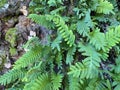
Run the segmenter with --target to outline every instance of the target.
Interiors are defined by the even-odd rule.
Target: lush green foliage
[[[50,35],[49,44],[43,45],[41,41],[38,37],[34,37],[29,40],[24,47],[24,48],[28,50],[25,54],[16,61],[12,69],[12,70],[0,77],[0,83],[3,85],[9,84],[12,82],[16,82],[16,80],[19,80],[19,84],[22,90],[114,90],[119,90],[120,86],[120,56],[119,49],[120,35],[119,14],[116,12],[119,11],[119,7],[115,1],[112,2],[108,0],[50,0],[32,0],[31,5],[30,3],[31,8],[30,12],[35,13],[29,15],[28,18],[30,18],[35,22],[48,29],[53,31],[55,35],[52,34]],[[116,58],[115,61],[110,61],[109,56],[111,50],[115,51]],[[16,88],[15,84],[12,88]]]

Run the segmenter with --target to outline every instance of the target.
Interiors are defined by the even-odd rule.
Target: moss
[[[17,54],[17,52],[16,48],[10,47],[10,50],[9,51],[11,56],[13,56]]]
[[[4,0],[0,0],[0,8],[4,6],[4,4],[8,1]]]
[[[0,51],[0,70],[2,70],[4,66],[4,64],[6,61],[6,55],[4,51]]]
[[[11,28],[6,32],[5,39],[5,40],[9,42],[12,48],[13,47],[16,45],[16,39],[17,35],[16,32],[16,28]]]

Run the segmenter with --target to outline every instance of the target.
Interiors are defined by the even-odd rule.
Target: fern
[[[52,75],[52,77],[51,77],[46,73],[47,74],[43,74],[38,77],[38,79],[37,79],[33,82],[32,83],[32,87],[29,87],[29,85],[27,86],[25,86],[24,90],[49,90],[47,89],[52,90],[59,90],[59,89],[61,86],[62,79],[62,75],[58,74],[56,75]],[[30,83],[30,85],[31,85],[31,84]]]
[[[105,36],[103,32],[102,34],[98,28],[97,27],[94,31],[90,32],[89,39],[90,39],[90,43],[91,45],[92,43],[93,47],[94,45],[97,50],[101,50],[101,48],[104,52],[105,51],[106,41],[105,40]]]
[[[45,18],[48,16],[44,15],[40,15],[34,14],[30,14],[28,17],[32,19],[34,21],[42,26],[46,27],[50,29],[54,27],[53,26],[51,22],[49,21],[50,17],[49,19]]]
[[[79,78],[74,78],[76,77],[69,76],[69,90],[80,90],[79,87],[80,83],[79,85]]]
[[[51,44],[52,49],[53,49],[57,48],[58,51],[60,51],[60,43],[62,43],[62,38],[60,34],[59,34],[55,40],[54,38],[54,40]]]
[[[74,47],[71,47],[68,51],[66,58],[66,64],[71,64],[72,63],[74,59],[73,55],[75,54],[76,50],[76,46],[72,46]]]
[[[34,50],[30,51],[25,54],[20,58],[19,57],[18,61],[16,61],[14,65],[14,69],[17,69],[25,67],[33,63],[37,60],[40,60],[41,55],[40,50],[41,52],[41,47],[36,47]],[[29,57],[29,58],[28,59],[28,57]]]
[[[40,57],[41,57],[41,50],[42,50],[42,47],[40,46],[40,43],[36,41],[38,41],[38,38],[34,37],[29,40],[28,42],[26,43],[26,45],[24,46],[27,49],[31,50],[27,52],[26,54],[24,54],[22,57],[18,59],[18,61],[15,62],[15,64],[14,64],[14,69],[20,69],[20,68],[23,68],[35,62],[36,60],[40,60]],[[37,43],[36,42],[37,42]],[[29,58],[28,58],[29,57]]]
[[[116,66],[114,66],[115,73],[120,73],[120,57],[119,55],[115,62]]]
[[[55,75],[54,73],[51,77],[51,81],[53,86],[53,89],[51,90],[59,90],[60,87],[61,89],[61,85],[63,84],[61,84],[63,76],[59,74]]]
[[[83,37],[88,36],[89,31],[90,33],[89,28],[86,24],[84,20],[80,20],[82,21],[78,21],[77,24],[77,31],[79,34],[85,36]]]
[[[26,71],[22,69],[14,70],[14,69],[8,72],[2,76],[0,78],[0,83],[1,85],[5,85],[15,81],[15,80],[23,78],[25,75]]]
[[[53,21],[56,25],[57,26],[60,33],[64,39],[66,42],[67,40],[67,43],[70,47],[74,45],[75,37],[72,31],[70,30],[69,29],[67,25],[66,25],[64,21],[59,15],[55,15],[53,19]]]
[[[87,68],[84,64],[80,63],[76,63],[74,67],[73,64],[70,68],[70,72],[69,70],[68,74],[73,76],[74,77],[78,77],[83,78],[87,77],[88,73]]]
[[[96,12],[99,13],[107,14],[114,13],[112,10],[113,10],[113,5],[109,2],[106,0],[99,0],[99,5],[97,7]]]
[[[118,43],[119,43],[120,39],[120,26],[118,26],[113,29],[109,29],[108,33],[107,31],[105,37],[107,44],[107,49],[110,49]]]
[[[119,63],[120,56],[119,50],[115,51],[113,47],[115,46],[119,47],[120,37],[120,26],[115,26],[118,24],[114,24],[113,20],[119,23],[119,16],[114,16],[113,10],[118,12],[115,7],[115,10],[112,5],[109,1],[111,0],[52,0],[32,0],[31,5],[33,5],[32,13],[34,9],[39,15],[35,13],[28,16],[30,19],[41,26],[46,27],[48,30],[52,28],[52,32],[49,36],[49,44],[42,44],[38,37],[34,37],[27,41],[27,43],[23,46],[26,52],[17,60],[10,71],[0,77],[0,84],[6,85],[6,89],[10,90],[7,87],[10,87],[10,89],[30,90],[119,90],[120,84],[120,67]],[[38,7],[35,10],[33,7]],[[111,56],[111,51],[114,52]],[[115,56],[118,58],[114,60]],[[11,88],[11,84],[13,84]],[[112,56],[112,61],[111,59]]]
[[[43,74],[39,76],[38,79],[37,78],[33,84],[32,82],[32,87],[30,89],[28,86],[28,89],[26,88],[23,90],[49,90],[47,89],[52,90],[49,76],[47,75],[49,74]]]
[[[104,84],[104,81],[100,80],[102,81],[95,79],[97,78],[93,79],[89,82],[88,88],[87,86],[86,90],[109,90],[111,89],[107,89]]]
[[[99,67],[99,62],[101,62],[100,56],[102,55],[98,52],[97,51],[94,47],[88,44],[84,44],[80,42],[78,47],[80,48],[79,51],[82,52],[82,55],[87,56],[88,56],[85,61],[90,60],[92,65],[93,63],[94,65],[95,66]],[[89,62],[89,64],[90,64],[90,63]],[[88,66],[89,66],[89,65],[88,64]]]

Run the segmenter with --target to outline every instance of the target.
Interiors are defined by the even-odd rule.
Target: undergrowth
[[[12,83],[15,83],[7,90],[66,90],[119,90],[120,86],[120,51],[119,53],[120,45],[119,46],[120,38],[120,30],[119,19],[120,21],[118,10],[119,12],[119,6],[117,1],[105,0],[32,0],[30,4],[30,12],[33,12],[27,17],[29,18],[38,24],[48,29],[53,31],[55,35],[51,34],[48,39],[49,43],[44,45],[37,36],[32,38],[28,41],[24,47],[28,50],[25,54],[18,59],[13,66],[12,70],[11,70],[0,77],[0,84],[5,85]],[[116,55],[111,61],[110,57],[110,53],[112,49]]]

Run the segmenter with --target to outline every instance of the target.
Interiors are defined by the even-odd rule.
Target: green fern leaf
[[[41,54],[42,56],[41,52],[43,47],[40,45],[40,42],[38,37],[33,37],[29,40],[28,41],[24,46],[25,49],[28,49],[28,52],[27,52],[16,61],[14,65],[14,69],[18,69],[23,68],[33,63],[38,60],[40,60]]]
[[[52,74],[51,78],[51,82],[53,86],[52,85],[53,89],[54,90],[59,90],[59,89],[61,86],[61,84],[63,76],[59,74],[55,75],[56,74]]]
[[[105,51],[106,41],[105,42],[105,37],[104,33],[102,33],[101,34],[100,29],[96,28],[97,29],[91,32],[90,33],[89,37],[90,41],[90,44],[94,45],[97,50],[101,50],[101,48],[104,52]]]
[[[117,64],[113,67],[115,72],[115,73],[119,74],[120,72],[120,54],[116,60],[115,59],[115,64]]]
[[[106,52],[110,51],[108,50],[110,49],[118,43],[120,42],[120,26],[116,26],[118,27],[115,27],[115,29],[110,29],[108,30],[110,31],[106,32],[105,37],[107,44],[106,48]]]
[[[72,65],[71,64],[73,61],[74,60],[73,55],[74,55],[76,50],[76,46],[74,46],[70,47],[70,49],[68,51],[66,59],[66,64]]]
[[[79,78],[74,77],[70,76],[69,77],[69,90],[80,90],[79,85]]]
[[[42,59],[40,58],[41,56],[41,47],[39,46],[37,47],[35,47],[34,50],[31,50],[29,51],[17,60],[14,65],[14,69],[18,69],[23,68],[29,65],[34,63],[36,61]]]
[[[69,72],[73,74],[73,76],[78,77],[80,76],[80,78],[86,78],[84,77],[89,78],[97,77],[98,75],[98,67],[100,67],[100,65],[99,65],[101,61],[100,56],[101,56],[95,49],[95,48],[88,44],[86,45],[87,44],[83,44],[80,42],[78,46],[79,46],[80,50],[79,48],[79,52],[82,52],[82,55],[87,56],[83,61],[82,63],[78,63],[78,65],[76,62],[76,65],[71,67],[71,72]],[[95,73],[97,74],[90,73],[94,71],[94,73]]]
[[[57,49],[59,52],[60,50],[60,43],[62,42],[62,38],[61,35],[58,35],[56,39],[53,41],[51,45],[52,49],[58,48]]]
[[[67,40],[67,43],[70,47],[73,46],[75,40],[75,36],[72,31],[73,30],[69,30],[68,26],[67,26],[62,18],[63,17],[58,16],[60,15],[55,15],[53,19],[53,21],[58,28],[59,31],[62,37],[63,37],[66,42]]]
[[[10,83],[16,80],[16,79],[20,79],[24,77],[25,75],[25,73],[26,71],[22,69],[16,70],[13,69],[11,70],[3,75],[3,76],[0,77],[0,83],[1,85],[5,85]]]
[[[99,13],[107,14],[114,13],[112,10],[113,10],[113,5],[109,2],[106,0],[100,0],[99,5],[97,7],[96,12]]]
[[[89,31],[89,27],[87,25],[84,21],[84,19],[82,20],[77,22],[77,32],[81,35],[83,35],[83,37],[88,36]]]
[[[105,82],[103,81],[98,79],[98,80],[95,78],[91,80],[90,81],[87,88],[85,89],[88,90],[109,90],[111,89],[107,89],[103,83]]]
[[[79,78],[77,77],[84,78],[87,76],[88,72],[87,71],[87,67],[82,63],[79,62],[74,65],[71,65],[70,68],[70,72],[69,70],[68,74],[73,76],[74,77]]]
[[[36,79],[32,86],[30,90],[52,90],[52,86],[50,78],[48,74],[43,74],[39,76],[38,79]],[[25,90],[27,90],[26,88]]]
[[[51,18],[50,16],[49,19],[48,19],[46,15],[39,15],[35,14],[31,14],[27,17],[30,18],[38,24],[40,24],[42,26],[46,27],[50,29],[53,28],[53,24],[48,20]]]

